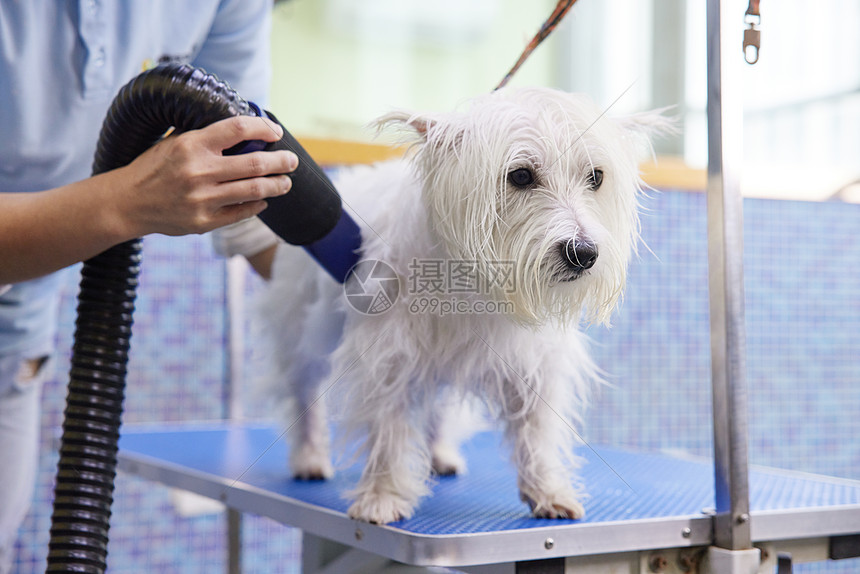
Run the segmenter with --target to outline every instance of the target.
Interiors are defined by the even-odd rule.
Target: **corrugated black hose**
[[[135,239],[114,247],[83,263],[67,400],[56,482],[47,572],[104,573],[106,566],[108,537],[133,314],[141,255],[141,239]],[[222,119],[239,115],[261,115],[257,107],[243,100],[225,83],[199,69],[182,65],[164,65],[141,74],[122,88],[112,104],[103,125],[94,160],[94,175],[127,165],[163,137],[171,127],[176,133],[201,128]],[[259,149],[292,149],[300,158],[299,168],[292,174],[293,186],[291,192],[270,201],[263,220],[287,242],[303,246],[340,282],[344,281],[361,245],[358,229],[341,207],[340,199],[329,179],[285,129],[283,139],[272,144],[251,141],[232,150],[237,153]],[[335,253],[330,259],[317,253],[322,245],[322,253]]]

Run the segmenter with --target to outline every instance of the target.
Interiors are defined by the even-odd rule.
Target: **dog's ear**
[[[414,113],[403,110],[396,110],[388,113],[376,119],[371,125],[379,133],[390,130],[396,131],[399,135],[401,139],[409,143],[414,143],[426,140],[428,132],[435,122],[426,115]]]
[[[627,134],[631,136],[632,143],[646,153],[650,150],[653,155],[652,141],[658,138],[677,134],[679,130],[678,126],[679,118],[671,113],[675,110],[675,106],[667,107],[614,118],[618,126]]]
[[[376,129],[377,133],[390,130],[396,131],[399,143],[408,144],[422,144],[429,143],[433,146],[441,149],[457,147],[462,138],[462,134],[452,121],[443,114],[412,113],[407,111],[394,111],[380,117],[372,124]]]
[[[615,118],[620,127],[626,131],[650,140],[657,137],[673,135],[678,133],[678,126],[679,118],[673,114],[675,106],[668,107],[637,113]]]

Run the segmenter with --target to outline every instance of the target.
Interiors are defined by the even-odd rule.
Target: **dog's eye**
[[[534,174],[529,168],[519,168],[512,171],[508,174],[508,180],[513,185],[520,188],[524,188],[529,186],[534,183]]]
[[[591,190],[596,191],[601,185],[603,181],[604,174],[601,169],[593,169],[589,174],[587,180],[587,184]]]

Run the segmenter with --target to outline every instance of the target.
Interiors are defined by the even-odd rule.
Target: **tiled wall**
[[[745,202],[745,264],[752,462],[860,479],[860,270],[860,205],[750,200]],[[711,444],[705,200],[702,194],[666,191],[652,194],[642,223],[647,246],[631,268],[628,292],[612,329],[591,328],[597,360],[611,375],[612,384],[595,399],[584,432],[587,441],[652,450],[680,450],[709,456]],[[147,238],[134,331],[125,415],[125,422],[217,419],[226,415],[224,264],[213,257],[206,237]],[[120,474],[111,531],[109,572],[224,572],[225,521],[215,513],[189,519],[177,516],[166,488]],[[51,483],[56,465],[55,436],[61,420],[72,331],[76,285],[71,285],[63,309],[58,372],[44,392],[43,450],[37,500],[21,534],[18,572],[44,572],[50,516]],[[246,517],[244,566],[248,572],[298,572],[299,541],[295,532],[265,519]],[[802,571],[857,572],[860,568],[856,560],[828,566],[807,566]]]
[[[860,479],[860,302],[860,205],[754,200],[744,202],[744,258],[751,463],[761,464]],[[653,254],[643,249],[638,263],[632,266],[625,302],[611,329],[591,329],[600,363],[610,366],[615,388],[605,389],[592,408],[586,433],[590,440],[650,449],[678,449],[710,456],[710,357],[708,311],[706,211],[704,194],[666,192],[652,195],[643,224],[646,242]]]

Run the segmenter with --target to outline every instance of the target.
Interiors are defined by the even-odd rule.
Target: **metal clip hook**
[[[745,14],[744,20],[748,27],[744,32],[743,43],[743,48],[745,61],[750,65],[754,64],[758,61],[760,48],[760,31],[758,27],[761,23],[761,18],[759,10],[759,0],[751,0],[749,8]]]
[[[759,57],[760,43],[760,31],[751,25],[752,26],[744,31],[743,48],[745,61],[751,65],[756,63]]]

